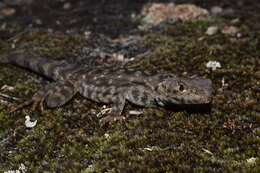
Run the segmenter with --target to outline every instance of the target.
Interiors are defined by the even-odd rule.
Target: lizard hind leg
[[[49,91],[47,96],[46,96],[45,100],[47,107],[53,108],[61,106],[65,104],[70,100],[71,100],[74,95],[75,95],[77,91],[73,84],[71,82],[65,81],[63,82],[61,82],[56,85]]]
[[[45,102],[48,108],[53,108],[64,105],[66,103],[76,94],[76,90],[74,86],[74,85],[67,81],[61,81],[59,82],[50,84],[45,87],[37,92],[38,93],[35,93],[31,99],[19,105],[12,108],[11,108],[10,112],[14,112],[24,107],[32,104],[32,110],[34,111],[38,108],[41,110],[39,111],[43,111],[44,103]]]

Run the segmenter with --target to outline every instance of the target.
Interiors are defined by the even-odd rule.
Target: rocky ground
[[[260,3],[252,0],[209,1],[177,1],[115,0],[107,1],[103,0],[94,2],[90,0],[55,0],[51,1],[29,0],[7,0],[0,3],[0,54],[9,53],[15,50],[23,49],[48,58],[62,59],[94,68],[98,66],[106,68],[111,65],[148,71],[163,71],[185,76],[197,75],[212,79],[214,89],[213,100],[210,112],[183,110],[154,109],[150,108],[142,109],[129,104],[123,114],[128,118],[122,123],[117,123],[101,128],[97,114],[105,108],[78,95],[69,104],[57,109],[46,109],[43,113],[33,112],[27,108],[12,114],[8,114],[8,107],[30,97],[40,88],[50,81],[25,70],[9,65],[0,65],[0,172],[106,172],[260,172],[259,144],[260,126],[260,43]],[[31,117],[32,128],[26,127],[25,120],[26,115]],[[131,115],[132,110],[143,112],[139,115]]]

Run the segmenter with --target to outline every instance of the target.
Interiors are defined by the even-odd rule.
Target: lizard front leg
[[[11,108],[10,112],[14,112],[24,107],[32,104],[32,109],[35,110],[39,107],[42,112],[43,110],[43,103],[45,102],[48,108],[53,108],[64,105],[66,103],[75,95],[77,91],[72,83],[68,81],[59,81],[59,82],[48,85],[42,89],[35,93],[31,99],[24,102],[19,105],[12,108]]]
[[[112,105],[113,103],[112,109],[110,113],[104,117],[100,119],[101,124],[103,125],[109,123],[111,123],[117,121],[121,121],[125,120],[125,117],[121,115],[124,109],[126,102],[126,97],[122,94],[121,96],[121,94],[114,97],[113,101]]]
[[[123,90],[119,93],[123,93],[116,96],[113,102],[113,106],[110,115],[107,116],[101,119],[101,121],[106,122],[111,122],[119,120],[123,120],[126,118],[123,116],[121,116],[122,113],[126,103],[126,101],[128,101],[134,104],[139,106],[150,107],[155,107],[156,103],[155,104],[155,99],[153,91],[143,87],[144,86],[135,86],[131,87],[126,89],[128,90]]]

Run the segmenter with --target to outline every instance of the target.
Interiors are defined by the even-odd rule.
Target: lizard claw
[[[44,99],[45,98],[33,98],[31,99],[26,101],[16,106],[11,107],[9,113],[13,113],[19,110],[20,109],[21,109],[32,104],[32,110],[35,111],[36,111],[37,108],[39,108],[42,113],[44,109],[43,105]]]

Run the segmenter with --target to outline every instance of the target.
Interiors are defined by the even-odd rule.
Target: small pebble
[[[256,164],[257,157],[256,159],[256,157],[252,157],[246,160],[248,164],[252,165]]]
[[[13,8],[5,8],[0,12],[5,16],[13,16],[16,12],[17,11]]]
[[[109,138],[111,136],[107,133],[104,134],[105,138]]]
[[[91,33],[91,31],[85,31],[84,33],[85,39],[88,39],[90,37]]]
[[[113,60],[122,62],[122,60],[123,62],[125,58],[123,54],[113,53],[112,56]]]
[[[232,24],[236,24],[240,22],[240,19],[238,18],[236,18],[231,21]]]
[[[71,3],[67,2],[65,4],[64,2],[63,9],[65,10],[69,10],[71,7]]]
[[[223,9],[219,6],[213,6],[210,11],[212,11],[210,12],[214,15],[218,15],[222,13],[223,11]]]
[[[15,87],[14,86],[4,85],[1,87],[1,90],[6,91],[14,91],[15,89]]]
[[[212,26],[208,27],[208,28],[206,32],[206,34],[211,36],[212,35],[216,34],[219,28],[216,26]]]
[[[141,111],[132,110],[128,112],[130,113],[128,114],[133,115],[140,115],[144,113]]]
[[[224,26],[224,27],[221,32],[224,34],[228,35],[235,36],[238,32],[239,31],[237,27],[233,26]]]
[[[35,22],[37,25],[42,25],[43,24],[41,19],[36,19]]]
[[[217,68],[221,68],[221,64],[217,61],[209,61],[206,65],[207,68],[211,68],[214,72]]]
[[[47,29],[48,33],[53,33],[53,29],[51,28],[49,28]]]

